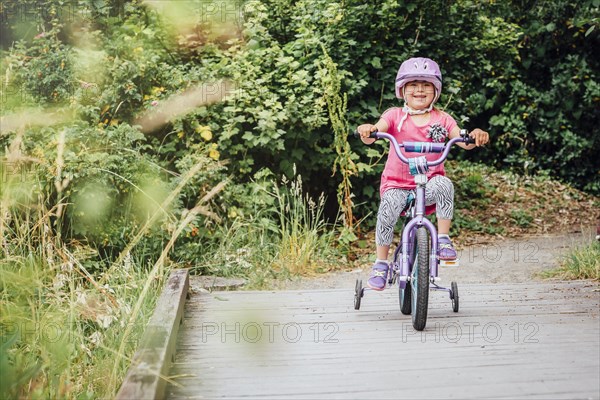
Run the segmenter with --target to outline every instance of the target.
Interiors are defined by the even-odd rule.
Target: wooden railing
[[[179,327],[182,317],[189,286],[189,275],[186,269],[172,271],[159,298],[153,314],[146,328],[128,371],[120,389],[117,394],[116,399],[120,400],[129,399],[164,399],[166,384],[165,378],[168,374],[172,358],[175,350]]]

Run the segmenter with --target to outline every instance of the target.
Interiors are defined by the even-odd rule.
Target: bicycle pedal
[[[459,265],[459,260],[440,260],[440,264],[439,262],[440,267],[458,267]]]

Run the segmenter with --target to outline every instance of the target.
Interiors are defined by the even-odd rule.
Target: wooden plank
[[[189,276],[187,268],[172,271],[158,300],[153,314],[146,328],[127,374],[116,397],[117,400],[132,399],[164,399],[166,384],[164,377],[168,375],[171,359],[175,349],[179,327],[182,320],[184,306],[189,286]]]
[[[361,310],[353,310],[351,290],[264,292],[223,292],[193,296],[187,304],[171,375],[179,385],[168,385],[167,392],[171,399],[190,398],[344,398],[596,398],[600,398],[600,329],[599,318],[600,296],[598,285],[587,282],[561,283],[534,283],[524,284],[465,285],[461,288],[461,312],[453,313],[446,293],[431,293],[429,316],[426,331],[413,331],[410,317],[399,313],[397,291],[371,292],[365,296]]]

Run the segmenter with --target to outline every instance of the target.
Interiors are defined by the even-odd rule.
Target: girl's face
[[[427,109],[433,101],[435,93],[435,89],[432,83],[424,81],[411,81],[404,86],[404,97],[407,104],[411,109],[420,110]]]

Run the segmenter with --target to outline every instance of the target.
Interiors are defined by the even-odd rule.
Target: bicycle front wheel
[[[411,315],[412,311],[412,293],[411,282],[410,280],[405,283],[405,288],[403,289],[399,286],[399,302],[401,313],[405,315]],[[410,235],[409,241],[411,241],[409,251],[410,258],[408,259],[409,265],[413,264],[415,258],[416,246],[416,239],[414,235]],[[400,253],[398,257],[402,257],[402,253]],[[400,260],[395,260],[396,263]]]
[[[412,322],[414,329],[420,331],[424,329],[426,324],[428,307],[429,286],[430,282],[429,263],[429,254],[430,244],[428,232],[426,228],[422,227],[417,229],[416,238],[417,245],[416,248],[417,254],[415,260],[415,264],[412,271],[411,286],[412,292],[411,294]]]

